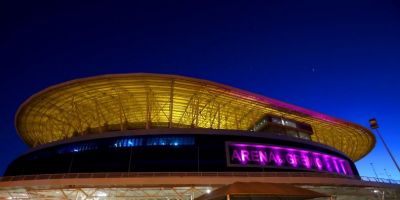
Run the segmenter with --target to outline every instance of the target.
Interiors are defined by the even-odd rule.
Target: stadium
[[[21,138],[31,149],[11,162],[0,182],[0,198],[7,199],[313,199],[395,199],[400,197],[398,181],[360,177],[354,162],[360,160],[374,148],[376,142],[375,137],[369,130],[356,124],[273,99],[214,82],[181,76],[139,73],[105,75],[73,80],[46,88],[27,99],[19,108],[15,117],[15,126]]]

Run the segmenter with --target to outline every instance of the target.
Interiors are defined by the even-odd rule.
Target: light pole
[[[387,179],[392,179],[390,174],[387,172],[386,167],[384,170],[386,174],[386,176],[389,178]]]
[[[369,120],[369,123],[371,128],[376,130],[377,134],[380,138],[382,140],[382,144],[383,143],[391,158],[397,168],[400,174],[400,168],[397,162],[392,154],[392,153],[384,140],[384,139],[380,133],[378,129],[379,127],[376,119],[374,118],[373,118]]]
[[[379,178],[376,171],[374,166],[372,162],[370,164],[372,168],[376,178],[378,179]]]

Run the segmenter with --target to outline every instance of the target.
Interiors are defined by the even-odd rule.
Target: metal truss
[[[164,200],[168,199],[171,200],[192,200],[195,198],[211,191],[213,187],[205,186],[180,186],[176,187],[104,187],[100,188],[90,187],[78,187],[70,188],[66,187],[54,188],[34,188],[36,187],[28,188],[12,188],[5,190],[0,190],[0,199],[9,199],[34,200],[38,199],[43,200],[113,200]]]
[[[19,133],[29,146],[36,146],[77,136],[89,134],[98,134],[104,132],[139,129],[183,127],[219,129],[249,130],[257,120],[267,114],[275,115],[311,124],[313,128],[312,140],[324,144],[331,146],[343,152],[354,160],[358,160],[367,154],[375,145],[375,138],[370,131],[358,125],[331,117],[272,99],[227,86],[203,80],[169,75],[143,74],[126,74],[122,75],[108,75],[75,80],[50,87],[34,95],[22,104],[16,115],[16,126]]]

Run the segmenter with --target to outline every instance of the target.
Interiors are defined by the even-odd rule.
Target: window
[[[287,130],[287,135],[290,136],[294,137],[298,137],[297,131],[293,130]]]
[[[173,136],[169,137],[152,137],[147,139],[146,146],[162,146],[166,145],[169,146],[188,145],[194,145],[194,141],[193,137],[180,137]]]
[[[127,138],[119,139],[115,142],[113,146],[118,148],[143,146],[169,146],[190,145],[194,145],[194,138],[189,136],[158,136],[156,137],[145,137]]]
[[[297,126],[295,122],[284,119],[282,119],[283,125],[286,126],[290,127],[297,128]]]
[[[281,118],[271,117],[271,119],[272,123],[279,124],[280,125],[284,125],[282,123],[282,119]]]
[[[129,147],[142,146],[143,144],[143,138],[123,138],[125,139],[121,139],[117,140],[114,144],[114,147]]]
[[[310,140],[311,139],[309,134],[308,133],[300,132],[299,131],[299,136],[300,138]]]
[[[56,151],[59,153],[74,153],[88,151],[95,150],[99,147],[93,143],[87,143],[85,144],[75,144],[62,147]]]

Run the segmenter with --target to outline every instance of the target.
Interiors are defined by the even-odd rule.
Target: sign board
[[[227,164],[231,167],[256,167],[296,169],[304,170],[325,172],[338,174],[348,176],[353,176],[352,170],[348,161],[344,159],[331,155],[319,152],[290,147],[277,146],[261,144],[226,142]]]

